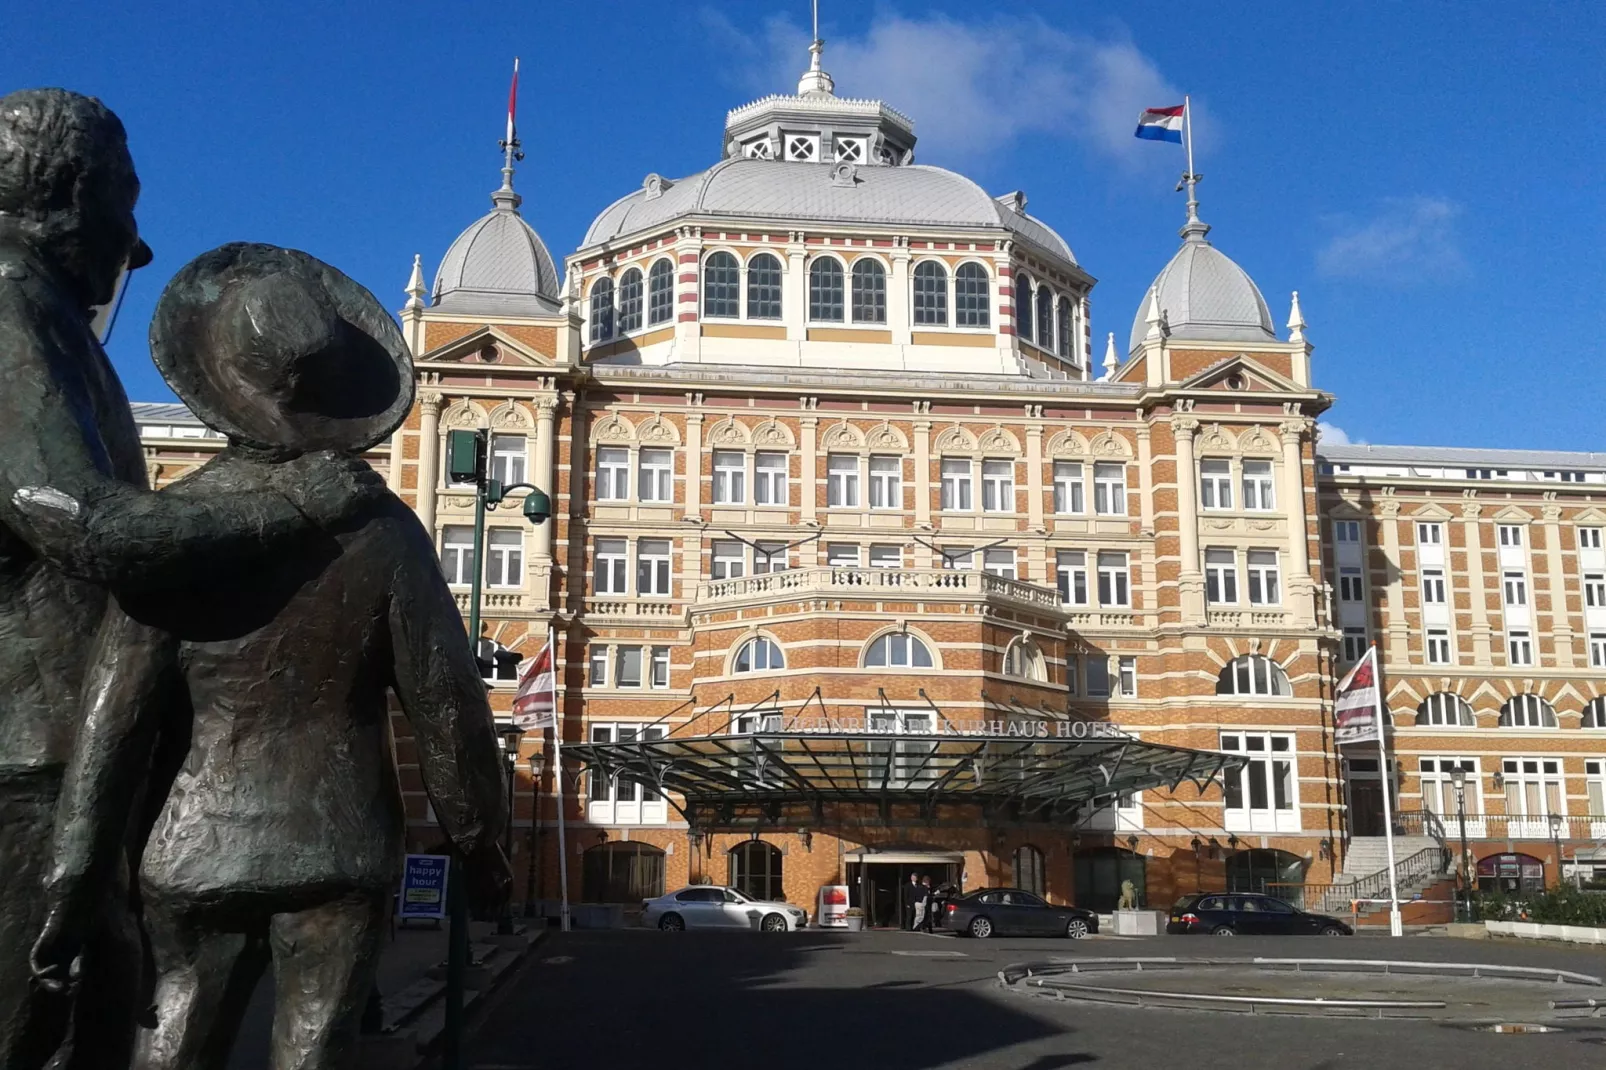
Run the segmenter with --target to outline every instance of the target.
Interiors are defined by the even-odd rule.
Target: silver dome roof
[[[474,315],[545,315],[559,310],[560,280],[553,259],[541,238],[517,211],[522,199],[513,191],[509,174],[502,188],[492,194],[494,209],[462,232],[447,250],[435,278],[430,304],[439,310]]]
[[[1277,340],[1269,308],[1255,283],[1240,266],[1208,242],[1205,237],[1210,227],[1194,221],[1183,228],[1184,243],[1151,285],[1158,292],[1159,306],[1166,323],[1168,337],[1188,340],[1264,342]],[[1148,331],[1147,316],[1150,302],[1146,292],[1134,319],[1128,352],[1139,349]]]

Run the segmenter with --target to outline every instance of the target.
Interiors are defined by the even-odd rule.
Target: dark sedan
[[[1255,894],[1214,894],[1186,895],[1174,905],[1170,913],[1166,931],[1171,934],[1187,934],[1202,933],[1220,936],[1249,935],[1308,935],[1353,936],[1353,929],[1341,920],[1324,915],[1308,913],[1274,897]]]
[[[944,928],[960,934],[980,938],[996,935],[1054,935],[1079,939],[1098,932],[1098,919],[1096,913],[1077,907],[1052,905],[1033,893],[1013,888],[981,889],[949,901],[939,919]]]

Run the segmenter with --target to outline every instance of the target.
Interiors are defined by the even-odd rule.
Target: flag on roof
[[[512,144],[516,139],[516,124],[515,119],[518,88],[519,61],[516,56],[514,65],[508,103],[506,134],[506,144]]]
[[[513,722],[516,726],[526,731],[542,729],[556,724],[555,709],[555,680],[552,645],[550,641],[536,656],[520,666],[519,684],[512,703]]]
[[[1340,682],[1335,695],[1335,742],[1350,743],[1377,740],[1379,731],[1378,717],[1379,697],[1376,663],[1376,649],[1374,645]]]
[[[1168,141],[1179,144],[1183,143],[1183,128],[1186,105],[1147,109],[1140,114],[1135,136],[1141,139]]]

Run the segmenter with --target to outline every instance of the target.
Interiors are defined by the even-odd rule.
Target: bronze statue
[[[61,89],[21,91],[0,98],[0,1068],[30,1070],[51,1059],[69,1028],[70,1004],[63,995],[30,985],[28,953],[45,915],[37,889],[45,868],[60,779],[77,731],[83,674],[110,590],[147,590],[186,575],[201,562],[244,562],[297,542],[367,503],[383,489],[361,461],[308,455],[278,466],[276,481],[206,498],[153,494],[147,488],[141,445],[121,386],[92,328],[95,309],[110,305],[121,276],[151,259],[133,218],[139,187],[121,123],[101,102]],[[99,923],[85,922],[80,1000],[94,1006],[93,1023],[58,1064],[103,1069],[124,1064],[140,969],[125,902],[114,893],[102,897]]]
[[[393,689],[412,725],[421,769],[437,815],[476,878],[481,907],[493,907],[511,879],[498,842],[505,806],[495,728],[481,679],[428,534],[401,500],[386,494],[346,522],[248,568],[206,565],[160,590],[118,596],[125,617],[108,616],[91,659],[84,724],[63,787],[56,862],[47,883],[51,914],[35,958],[42,975],[59,977],[76,954],[99,892],[119,862],[124,823],[149,769],[153,823],[140,860],[138,886],[157,971],[154,1026],[140,1033],[134,1065],[144,1070],[195,1070],[222,1066],[257,978],[271,960],[277,991],[271,1066],[339,1068],[353,1045],[402,860],[404,821],[389,732],[387,692]],[[411,361],[397,327],[371,293],[304,252],[236,243],[203,255],[180,271],[161,297],[151,332],[152,356],[174,390],[204,422],[228,435],[228,449],[163,494],[199,501],[278,484],[277,469],[308,448],[360,451],[391,434],[412,401]]]

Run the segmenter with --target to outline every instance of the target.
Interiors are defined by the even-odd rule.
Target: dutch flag
[[[1170,107],[1145,109],[1140,115],[1135,133],[1136,137],[1143,139],[1167,141],[1179,144],[1183,143],[1183,130],[1186,105]]]

